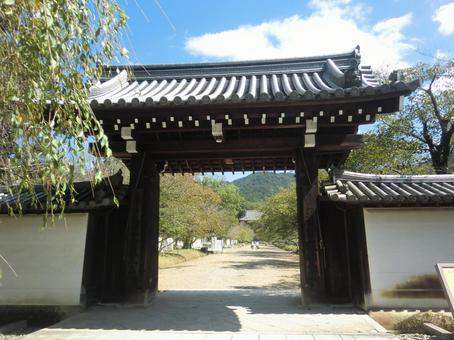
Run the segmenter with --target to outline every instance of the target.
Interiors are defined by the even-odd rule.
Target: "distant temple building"
[[[249,225],[257,221],[261,218],[262,214],[260,211],[254,210],[246,210],[244,216],[239,219],[240,223],[241,224],[245,225]]]

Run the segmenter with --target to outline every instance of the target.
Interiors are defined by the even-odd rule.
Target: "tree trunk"
[[[183,248],[186,249],[191,249],[192,241],[191,241],[192,239],[190,238],[186,238],[188,239],[184,239],[183,244]]]
[[[437,174],[445,174],[449,173],[448,167],[450,152],[450,143],[448,139],[448,142],[444,141],[445,138],[442,137],[442,143],[436,146],[435,149],[430,152],[431,157],[432,165],[434,169]]]

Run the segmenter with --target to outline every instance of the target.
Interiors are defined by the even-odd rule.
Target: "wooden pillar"
[[[321,255],[322,244],[320,235],[317,198],[318,198],[318,159],[315,151],[301,148],[297,151],[296,160],[296,174],[297,196],[298,222],[299,247],[300,263],[301,286],[303,298],[303,302],[307,304],[314,303],[323,302],[325,295],[325,290],[323,276],[323,265]]]
[[[149,303],[157,291],[158,285],[158,253],[159,231],[159,174],[156,163],[144,153],[134,155],[131,161],[130,172],[130,202],[128,224],[125,233],[125,270],[126,274],[125,281],[125,302],[131,304],[145,304]]]

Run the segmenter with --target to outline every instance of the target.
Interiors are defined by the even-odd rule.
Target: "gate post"
[[[159,170],[156,163],[145,153],[141,154],[137,154],[132,157],[130,169],[130,195],[128,223],[125,233],[125,254],[124,261],[126,277],[125,278],[125,302],[129,304],[146,304],[150,302],[156,293],[158,288],[158,257],[159,253],[158,249],[159,237],[159,197],[160,193],[159,180]]]
[[[298,148],[296,158],[296,181],[297,203],[298,227],[301,289],[304,304],[323,302],[325,295],[325,290],[323,276],[323,262],[320,257],[321,243],[318,213],[318,158],[314,150],[306,150],[302,148]]]

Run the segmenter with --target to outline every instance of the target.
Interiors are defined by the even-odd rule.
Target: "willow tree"
[[[92,111],[87,100],[87,91],[100,77],[103,65],[110,62],[121,51],[119,34],[126,22],[126,17],[115,0],[76,0],[72,1],[58,0],[0,0],[0,182],[12,192],[34,192],[35,185],[40,184],[47,193],[47,212],[65,209],[65,192],[73,193],[74,170],[86,171],[91,155],[86,152],[87,140],[95,141],[95,153],[111,154],[107,138]],[[93,162],[91,176],[94,182],[100,181],[102,176],[98,164]]]

